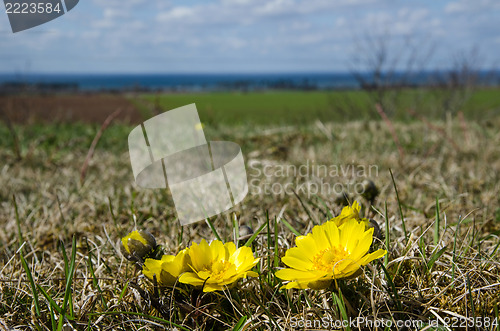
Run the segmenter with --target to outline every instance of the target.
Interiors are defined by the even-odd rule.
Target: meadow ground
[[[500,266],[500,121],[498,104],[491,98],[476,94],[477,103],[464,105],[465,121],[456,113],[416,108],[429,122],[409,116],[403,109],[393,115],[397,144],[386,122],[379,120],[373,106],[359,104],[353,113],[323,106],[333,104],[321,94],[296,94],[282,92],[280,104],[272,104],[273,94],[264,95],[264,101],[251,93],[234,98],[248,98],[238,104],[249,106],[235,115],[221,95],[147,95],[134,97],[142,112],[156,112],[196,101],[208,140],[229,140],[240,144],[245,158],[250,192],[238,208],[211,219],[219,236],[225,241],[233,241],[232,219],[255,230],[262,229],[251,245],[255,256],[262,257],[255,269],[261,274],[223,292],[206,293],[181,285],[173,289],[157,289],[132,262],[123,259],[116,242],[136,227],[150,231],[167,252],[172,254],[202,239],[213,240],[215,235],[205,222],[179,227],[169,190],[141,190],[134,185],[127,147],[127,136],[133,126],[116,122],[104,131],[83,181],[80,172],[89,147],[101,124],[65,123],[14,125],[23,158],[17,159],[11,134],[5,125],[0,126],[0,203],[0,319],[0,323],[21,329],[110,329],[257,330],[302,329],[306,327],[332,329],[337,321],[364,318],[374,321],[415,321],[408,329],[422,328],[437,322],[442,329],[476,329],[499,330]],[[374,242],[373,249],[387,248],[388,256],[369,264],[358,278],[339,281],[328,290],[280,290],[282,283],[273,273],[284,266],[280,260],[287,248],[294,246],[295,233],[306,234],[313,227],[340,213],[342,206],[336,203],[336,194],[342,189],[362,204],[362,213],[380,224],[382,236]],[[381,192],[372,203],[360,196],[359,185],[364,179],[371,179]],[[324,105],[306,112],[299,110],[316,103]],[[482,115],[473,108],[482,102]],[[363,100],[339,95],[342,100]]]

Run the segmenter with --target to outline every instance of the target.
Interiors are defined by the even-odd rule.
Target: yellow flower
[[[143,259],[146,255],[156,248],[156,241],[153,235],[146,231],[142,230],[136,230],[121,239],[121,246],[120,248],[122,253],[128,260],[135,261],[139,261]]]
[[[350,206],[346,206],[342,209],[341,214],[329,220],[329,221],[333,222],[338,226],[339,226],[343,224],[347,221],[351,219],[354,219],[364,224],[366,228],[370,228],[369,220],[365,218],[360,218],[359,213],[361,208],[357,201],[354,201],[352,205]]]
[[[175,256],[171,255],[163,255],[161,260],[149,259],[151,258],[146,259],[143,268],[143,273],[147,278],[153,279],[153,275],[156,275],[156,278],[159,284],[163,286],[170,286],[174,284],[179,276],[179,275],[188,270],[187,261],[188,258],[187,253],[187,249],[184,249]]]
[[[196,286],[203,286],[203,292],[209,292],[218,290],[222,290],[227,286],[232,284],[238,280],[250,276],[255,277],[259,274],[250,270],[259,262],[259,258],[255,259],[251,250],[249,247],[241,247],[237,249],[232,241],[225,244],[217,240],[214,241],[209,245],[204,239],[199,245],[195,243],[189,248],[188,252],[190,259],[189,267],[191,268],[191,272],[186,272],[180,276],[179,281],[183,283],[190,284]]]
[[[347,220],[351,219],[355,219],[359,221],[360,221],[359,213],[360,209],[360,205],[355,200],[351,206],[346,206],[342,209],[341,214],[331,219],[330,221],[334,221],[337,226],[339,226],[346,222]]]
[[[363,266],[376,259],[385,255],[387,251],[380,249],[367,255],[373,239],[373,228],[366,229],[364,224],[354,219],[351,219],[338,226],[333,222],[327,222],[313,228],[312,232],[306,236],[298,236],[295,241],[297,246],[288,250],[281,261],[290,267],[277,271],[275,275],[279,278],[289,282],[281,288],[305,288],[322,289],[327,287],[331,284],[332,280],[351,276]]]

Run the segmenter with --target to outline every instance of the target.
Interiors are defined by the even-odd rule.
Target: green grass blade
[[[119,299],[118,301],[121,302],[128,288],[129,284],[129,282],[127,282],[122,290],[120,294]]]
[[[439,201],[437,197],[436,198],[436,211],[435,222],[434,241],[434,245],[437,245],[439,240],[440,222],[440,210]]]
[[[349,321],[349,320],[345,306],[345,302],[344,302],[342,293],[340,289],[339,288],[339,292],[338,296],[335,292],[332,292],[332,294],[339,310],[343,320],[345,321]],[[351,330],[348,323],[347,322],[346,330],[350,331]]]
[[[51,321],[52,330],[56,330],[57,327],[55,315],[53,310],[52,305],[49,304],[50,319]]]
[[[379,264],[384,272],[386,276],[388,284],[391,287],[392,293],[389,292],[396,304],[398,311],[403,311],[402,308],[400,299],[397,291],[392,278],[390,274],[383,264],[379,262]]]
[[[500,246],[500,239],[498,243],[489,255],[489,258],[492,259],[496,253]]]
[[[408,242],[408,235],[406,229],[405,220],[404,215],[402,209],[402,205],[400,201],[399,194],[398,192],[396,183],[391,169],[389,169],[391,176],[393,184],[395,191],[399,209],[401,219],[402,223],[402,226],[406,242],[407,244]]]
[[[446,250],[447,247],[446,246],[442,248],[437,252],[432,255],[430,259],[427,263],[427,269],[430,271],[433,265],[441,256]]]
[[[466,278],[468,293],[469,301],[470,301],[473,318],[473,320],[477,320],[474,318],[476,317],[475,312],[475,305],[473,299],[472,293],[469,276],[469,273],[466,274]]]
[[[318,225],[319,223],[316,219],[311,213],[309,209],[300,197],[295,190],[293,192],[295,196],[296,196],[300,203],[302,207],[308,216],[311,221],[314,225]]]
[[[181,246],[183,241],[184,226],[180,226],[180,230],[178,234],[178,245]]]
[[[206,221],[210,228],[217,240],[221,241],[222,242],[223,242],[217,231],[214,226],[212,221],[208,218],[206,218]]]
[[[234,327],[232,330],[235,331],[242,331],[245,324],[248,318],[247,316],[242,316],[238,322]]]
[[[67,309],[70,308],[69,315],[72,319],[73,317],[72,290],[72,285],[74,272],[76,267],[76,238],[77,237],[73,236],[71,258],[69,262],[68,273],[66,277],[66,284],[65,291],[62,308],[62,313],[60,317],[59,323],[62,328],[62,324],[61,324]]]
[[[49,307],[51,307],[56,310],[56,311],[58,314],[62,314],[62,309],[41,286],[37,285],[38,290],[42,293],[43,296],[47,299],[49,303]],[[52,313],[53,315],[53,310]],[[54,327],[53,330],[55,329]]]
[[[250,246],[252,243],[256,238],[263,230],[267,225],[266,223],[263,223],[257,230],[248,240],[245,244],[244,246]]]
[[[64,244],[61,240],[60,242],[61,252],[62,252],[64,265],[64,272],[66,278],[68,274],[68,260],[67,253],[65,249]]]
[[[320,196],[316,195],[314,195],[321,203],[326,210],[326,216],[328,219],[329,220],[333,218],[334,218],[334,216],[324,200]],[[319,207],[318,209],[320,209]]]
[[[427,246],[426,244],[423,236],[422,235],[419,239],[419,252],[421,255],[425,263],[426,260],[427,262],[427,255],[426,250]],[[427,266],[427,263],[426,264]]]
[[[297,236],[302,236],[302,234],[295,229],[292,225],[283,218],[279,221],[281,222],[293,233]]]
[[[40,310],[39,305],[38,292],[33,279],[32,274],[26,261],[21,250],[20,255],[22,265],[27,275],[28,280],[31,288],[32,290],[33,298],[35,307],[35,311],[37,316],[40,316]]]
[[[274,219],[274,266],[276,269],[279,265],[279,256],[278,251],[279,253],[278,244],[278,222],[276,216]]]
[[[68,259],[67,252],[65,248],[64,242],[60,241],[60,245],[63,257],[64,265],[65,279],[67,280],[68,278],[70,266],[70,263]],[[69,301],[71,306],[70,307],[70,311],[74,311],[73,310],[72,298],[70,297],[70,299]],[[66,314],[66,312],[64,309],[64,314]],[[69,295],[72,296],[72,293]]]

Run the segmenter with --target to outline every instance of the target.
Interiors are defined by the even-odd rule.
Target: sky
[[[387,65],[404,69],[411,58],[414,66],[424,69],[447,69],[461,58],[472,58],[482,67],[500,66],[500,0],[404,0],[215,0],[150,1],[140,0],[81,0],[75,8],[61,17],[40,26],[13,34],[4,7],[0,6],[0,73],[269,73],[292,72],[348,72],[354,68],[369,68],[380,44],[387,52]]]

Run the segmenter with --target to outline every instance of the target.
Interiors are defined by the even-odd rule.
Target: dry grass
[[[22,160],[18,161],[6,144],[0,151],[2,166],[0,170],[0,222],[3,226],[0,236],[0,316],[5,324],[22,329],[50,329],[57,327],[59,313],[43,294],[41,288],[62,308],[66,291],[70,294],[64,325],[69,329],[171,329],[169,322],[194,330],[230,330],[246,315],[245,330],[293,329],[294,323],[325,319],[335,321],[348,317],[396,320],[437,320],[453,322],[453,318],[498,318],[498,303],[500,296],[500,177],[500,121],[485,123],[467,122],[466,133],[457,118],[437,123],[458,145],[458,150],[439,133],[420,122],[394,123],[405,157],[401,158],[384,122],[319,123],[288,128],[240,126],[205,130],[210,140],[230,140],[241,144],[246,161],[249,180],[256,179],[261,183],[340,183],[346,187],[362,181],[365,177],[350,174],[335,176],[304,176],[298,180],[274,173],[283,165],[302,165],[313,161],[318,165],[348,166],[376,166],[378,171],[370,176],[381,192],[371,208],[366,200],[353,193],[350,197],[364,203],[364,214],[377,220],[386,236],[373,243],[390,251],[386,260],[371,264],[358,279],[338,281],[338,288],[322,291],[278,290],[282,283],[273,275],[286,248],[293,246],[294,235],[281,220],[285,218],[299,233],[308,233],[312,226],[341,211],[332,192],[267,195],[250,194],[234,212],[239,222],[255,229],[267,224],[253,244],[255,255],[263,257],[257,268],[261,275],[225,292],[205,294],[182,287],[156,292],[151,282],[141,276],[140,271],[117,252],[116,241],[136,226],[151,231],[167,252],[173,253],[202,238],[215,238],[206,223],[198,223],[180,229],[169,192],[140,190],[135,187],[125,145],[109,148],[106,139],[126,142],[126,135],[109,137],[110,131],[104,132],[102,146],[96,150],[83,185],[79,183],[80,169],[95,131],[90,130],[87,137],[74,137],[75,141],[57,142],[47,147],[30,127],[17,127],[25,146]],[[224,214],[212,220],[223,240],[232,240],[231,214]],[[71,276],[71,244],[73,236],[76,240],[74,275],[68,285],[66,274]],[[276,176],[269,178],[255,175],[265,167]],[[400,199],[398,203],[389,169],[393,172]],[[59,242],[63,242],[68,259],[66,265]],[[21,250],[30,273],[22,267]],[[29,273],[33,279],[34,289],[29,280]],[[65,126],[57,130],[72,130]]]

